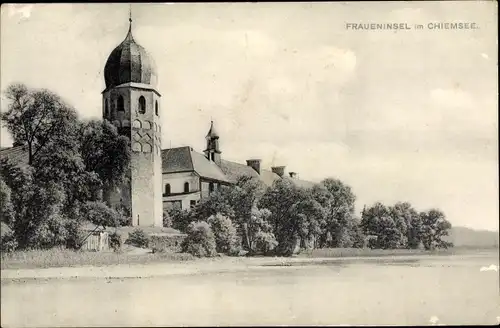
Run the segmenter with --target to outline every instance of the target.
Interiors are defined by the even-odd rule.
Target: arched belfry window
[[[189,184],[187,181],[184,185],[184,191],[185,193],[189,192]]]
[[[155,102],[155,115],[158,116],[159,114],[159,107],[157,99]]]
[[[144,97],[142,96],[140,96],[139,99],[139,113],[144,114],[146,111],[146,101]]]
[[[171,191],[171,187],[170,184],[166,184],[165,187],[165,195],[170,195]]]
[[[118,96],[117,103],[117,111],[124,111],[124,101],[123,96],[119,95],[121,96]]]
[[[106,99],[105,102],[105,104],[104,117],[107,118],[109,117],[109,106],[108,99]]]

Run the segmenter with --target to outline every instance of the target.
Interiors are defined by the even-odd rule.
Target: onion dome
[[[132,20],[129,18],[130,24],[128,33],[126,37],[111,53],[107,60],[104,71],[104,75],[106,88],[108,88],[131,82],[148,84],[156,88],[157,80],[156,66],[152,58],[143,47],[136,43],[132,34]]]

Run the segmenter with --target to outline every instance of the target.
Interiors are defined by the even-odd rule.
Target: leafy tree
[[[312,195],[315,200],[324,207],[326,214],[325,219],[322,224],[322,231],[319,240],[319,246],[322,247],[326,246],[331,247],[343,247],[348,244],[347,240],[351,240],[353,236],[344,236],[348,233],[353,230],[349,228],[353,225],[356,198],[350,186],[337,179],[327,178],[318,185],[312,188]]]
[[[130,163],[130,151],[128,139],[124,136],[119,135],[116,127],[105,120],[103,121],[91,120],[80,125],[79,141],[81,154],[85,170],[89,172],[94,172],[99,176],[100,180],[105,188],[113,188],[118,186],[125,181],[126,177],[127,169]]]
[[[376,203],[371,207],[363,209],[361,224],[363,231],[369,238],[369,247],[373,248],[390,249],[399,248],[401,245],[401,235],[391,215],[390,209],[380,203]]]
[[[0,222],[0,250],[2,254],[14,251],[17,247],[17,242],[15,238],[15,236],[12,230],[4,221]]]
[[[274,250],[278,243],[272,230],[272,225],[268,222],[272,214],[268,209],[258,209],[255,205],[252,210],[249,220],[245,222],[245,226],[243,230],[245,234],[244,239],[246,241],[245,248],[251,254],[267,254],[273,250]]]
[[[443,237],[448,236],[450,228],[452,227],[450,222],[446,220],[444,213],[441,211],[436,209],[432,209],[426,212],[422,212],[420,215],[422,222],[422,229],[421,236],[423,245],[426,250],[432,250],[436,248],[448,248],[453,246],[453,244],[444,240],[443,241]]]
[[[215,238],[216,245],[216,249],[218,253],[230,254],[233,253],[238,243],[238,238],[237,234],[236,229],[233,225],[230,219],[220,214],[216,214],[215,216],[210,216],[207,222],[210,226]]]
[[[216,244],[215,237],[208,223],[204,221],[197,222],[191,222],[188,227],[187,232],[187,237],[183,241],[181,247],[182,251],[189,253],[195,256],[202,257],[211,257],[217,255],[216,248]]]
[[[36,90],[31,90],[22,84],[13,84],[8,86],[5,92],[6,97],[9,102],[7,111],[1,114],[1,119],[13,138],[16,144],[26,144],[27,146],[30,165],[34,163],[39,152],[42,150],[56,137],[60,139],[68,134],[68,126],[72,125],[71,123],[76,121],[76,114],[75,110],[66,104],[59,96],[52,92],[44,89]]]
[[[0,175],[0,217],[1,221],[8,225],[12,225],[14,220],[14,210],[11,198],[11,190],[7,184],[4,181]]]
[[[398,202],[388,210],[390,211],[397,228],[400,233],[400,243],[402,247],[411,248],[418,248],[420,243],[421,219],[417,211],[412,207],[410,203],[404,202]]]
[[[191,213],[186,210],[184,210],[176,208],[171,208],[166,211],[171,219],[172,223],[171,227],[182,232],[186,233],[189,225],[192,221],[195,221],[194,217],[194,213]]]
[[[291,181],[287,179],[280,179],[273,182],[273,185],[267,189],[259,202],[259,208],[267,208],[271,213],[269,217],[269,222],[273,228],[273,232],[276,237],[278,244],[275,251],[279,254],[289,256],[293,253],[300,239],[302,233],[301,230],[305,225],[307,218],[307,213],[297,212],[297,209],[302,208],[298,205],[301,201],[305,201],[309,197],[307,192],[303,189],[298,187]]]
[[[109,227],[116,227],[120,226],[122,218],[119,213],[102,202],[97,201],[95,202],[90,201],[82,204],[80,210],[84,215],[85,219],[89,221],[98,226]]]

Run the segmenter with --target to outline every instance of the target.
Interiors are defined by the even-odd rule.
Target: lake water
[[[434,257],[396,261],[385,259],[365,261],[334,261],[316,265],[297,265],[286,267],[269,266],[238,272],[169,276],[144,279],[124,279],[60,280],[2,284],[1,297],[1,326],[157,326],[230,325],[425,325],[432,324],[498,324],[500,315],[499,273],[493,270],[481,271],[481,267],[498,266],[498,252],[485,255]]]

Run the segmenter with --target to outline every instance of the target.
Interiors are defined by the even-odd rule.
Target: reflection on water
[[[235,325],[356,325],[369,324],[388,325],[393,324],[408,325],[429,324],[430,318],[438,318],[441,324],[497,324],[496,317],[500,315],[498,272],[480,272],[480,267],[498,262],[498,256],[489,258],[453,257],[442,259],[407,259],[403,261],[385,260],[366,262],[326,260],[320,263],[282,267],[262,267],[246,271],[177,276],[145,279],[107,279],[72,281],[54,281],[20,284],[2,284],[1,303],[2,326],[136,326]]]

